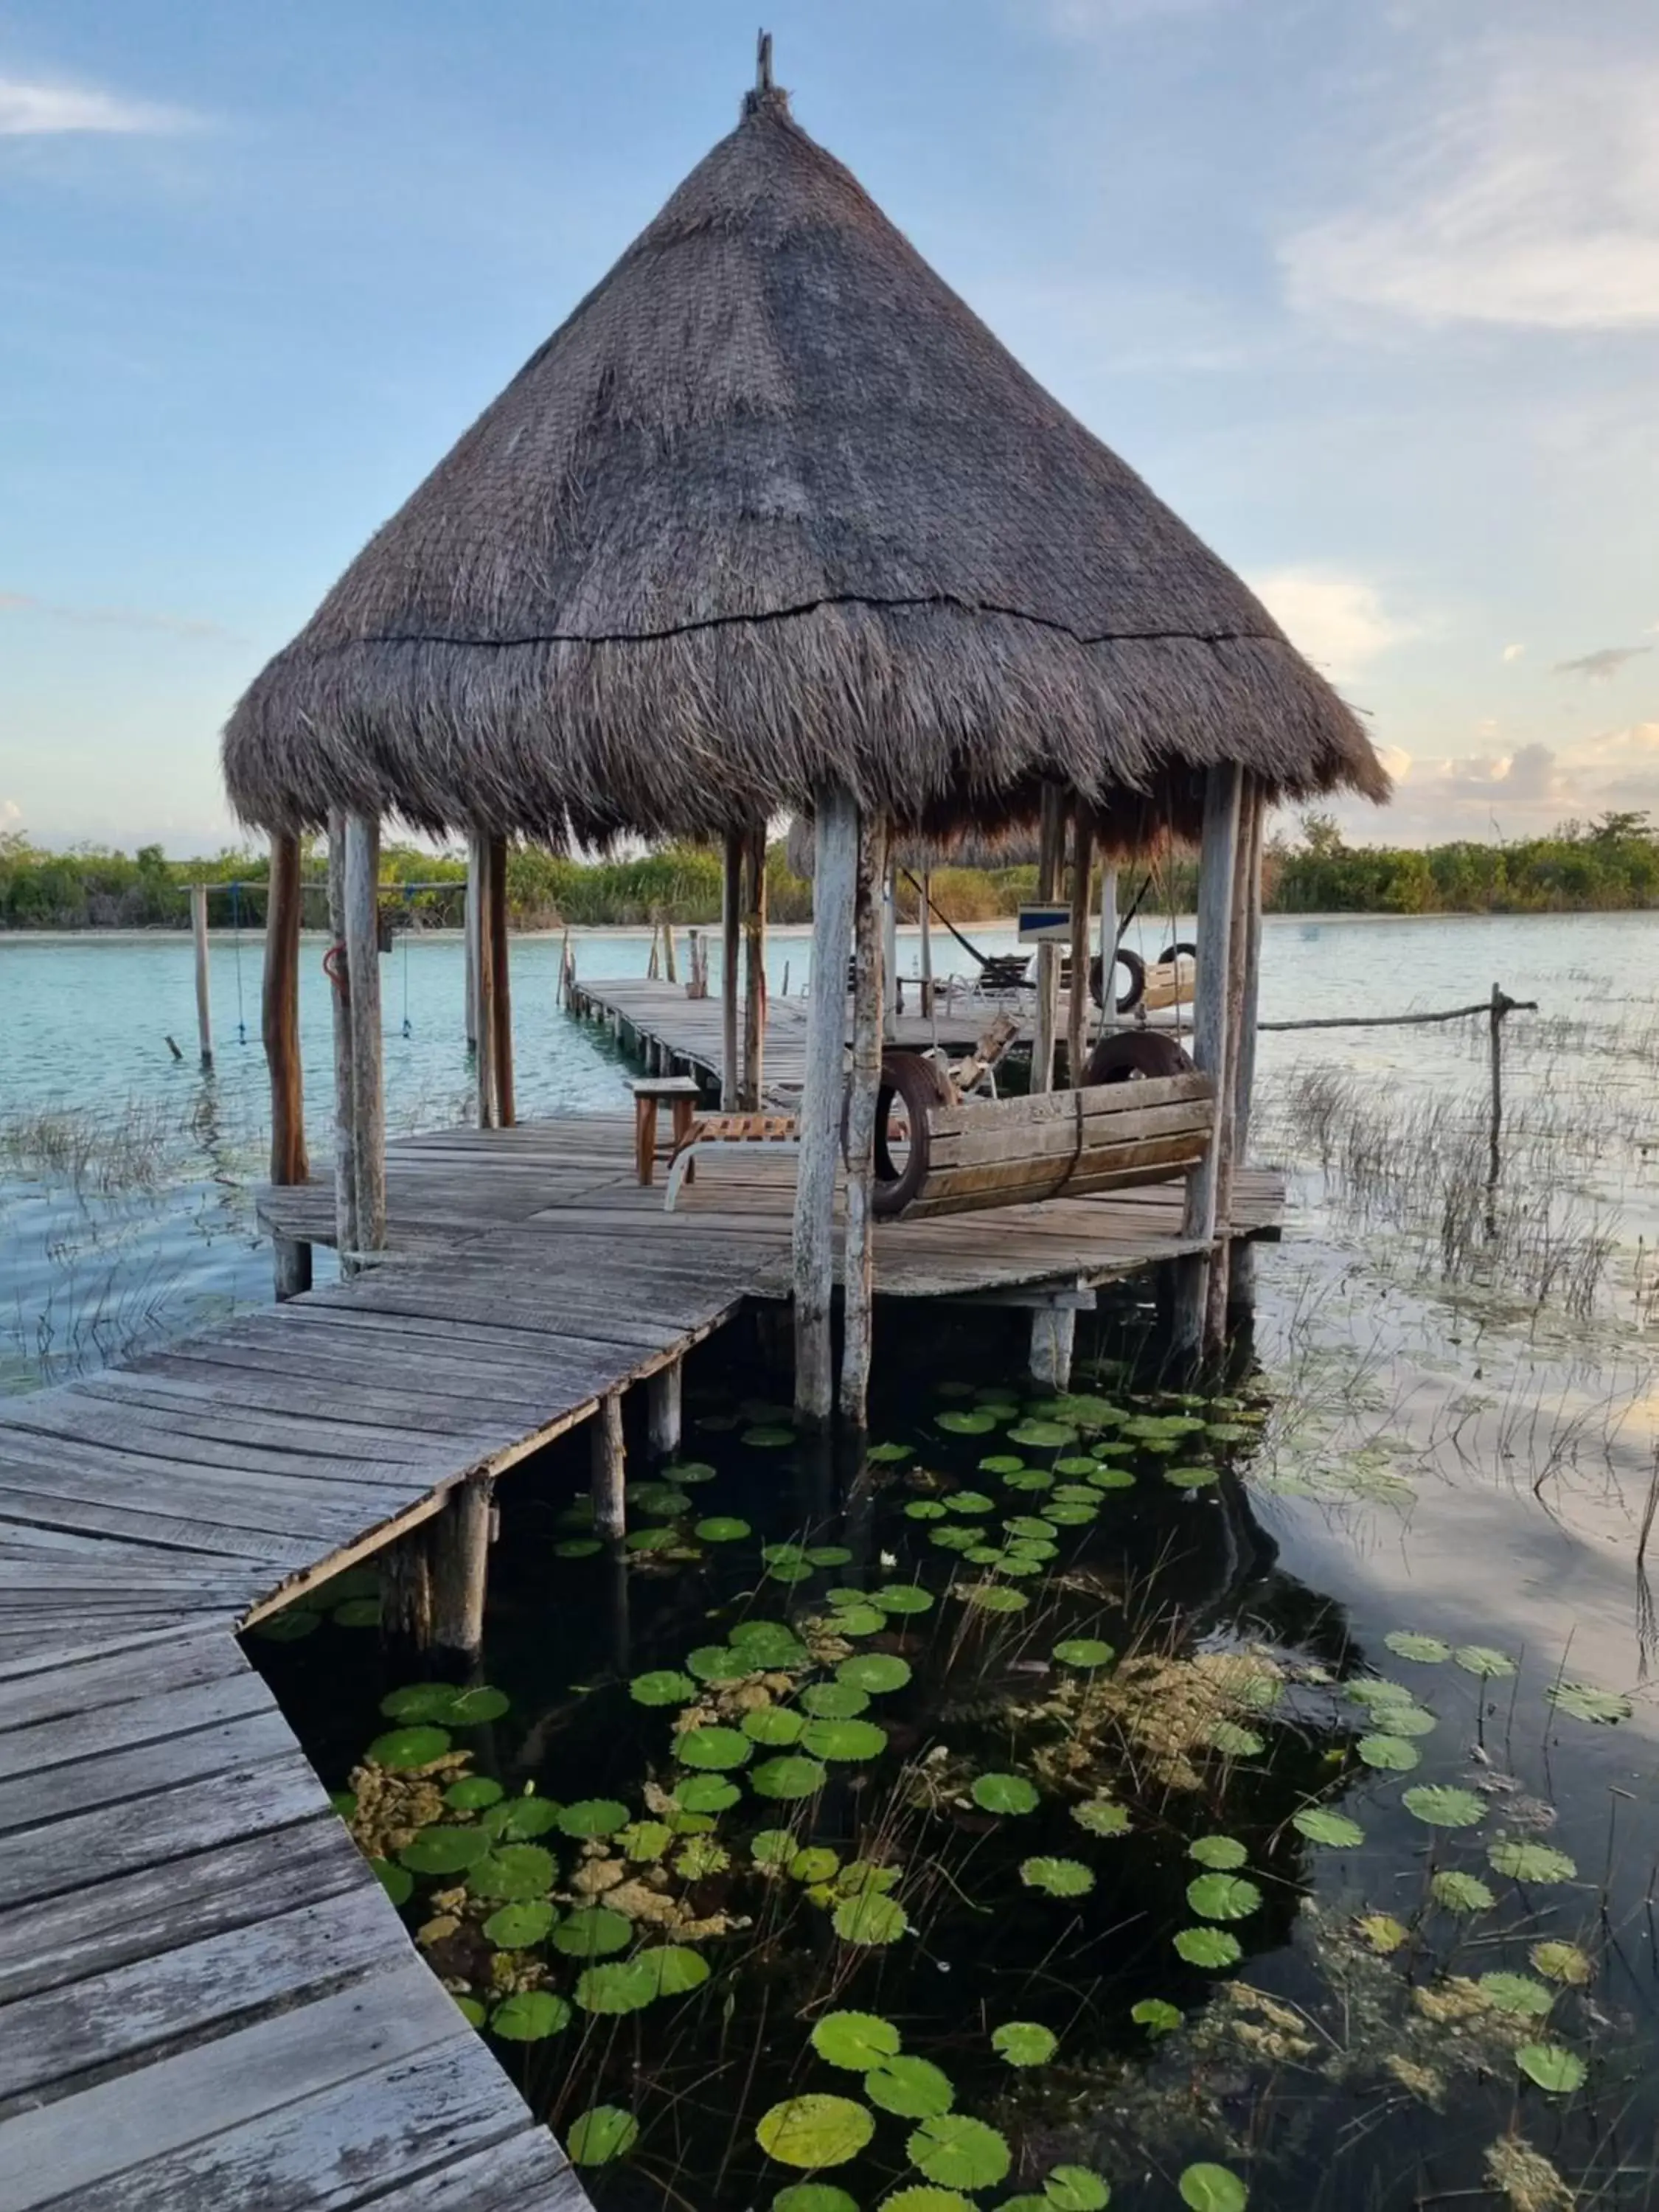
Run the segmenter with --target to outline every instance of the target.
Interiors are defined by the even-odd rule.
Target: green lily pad
[[[1229,2169],[1207,2162],[1198,2162],[1185,2168],[1177,2184],[1182,2200],[1194,2212],[1243,2212],[1249,2200],[1245,2183]]]
[[[815,1569],[824,1570],[850,1565],[854,1556],[851,1549],[844,1546],[823,1544],[809,1547],[804,1555],[805,1563]]]
[[[413,1878],[406,1869],[384,1858],[371,1858],[368,1863],[393,1905],[400,1906],[408,1901],[412,1893],[414,1886]]]
[[[882,2016],[858,2011],[837,2011],[823,2014],[814,2026],[809,2037],[813,2048],[826,2063],[841,2069],[864,2073],[897,2055],[902,2045],[898,2027]]]
[[[1054,2212],[1103,2212],[1110,2201],[1110,2186],[1103,2178],[1090,2169],[1077,2165],[1064,2165],[1054,2167],[1044,2179],[1042,2202]]]
[[[1060,1422],[1042,1419],[1028,1419],[1010,1429],[1008,1432],[1008,1441],[1024,1447],[1042,1449],[1060,1449],[1077,1442],[1076,1428]]]
[[[719,1684],[741,1680],[745,1674],[761,1670],[759,1663],[748,1658],[739,1650],[726,1645],[710,1645],[696,1648],[687,1655],[685,1669],[700,1681]]]
[[[605,2016],[620,2015],[644,2008],[658,1993],[652,1977],[637,1958],[588,1966],[578,1978],[574,1991],[576,2005],[586,2011]]]
[[[1012,2159],[1005,2136],[988,2124],[952,2112],[926,2118],[908,2139],[906,2148],[910,2160],[927,2179],[946,2188],[977,2191],[994,2186],[1006,2178]]]
[[[1017,1455],[998,1453],[988,1455],[978,1462],[979,1470],[999,1476],[1011,1476],[1025,1471],[1026,1462]],[[1045,1487],[1048,1480],[1045,1476],[1044,1480]]]
[[[366,1596],[349,1599],[334,1608],[331,1617],[341,1627],[361,1629],[378,1626],[381,1619],[380,1598]]]
[[[689,1675],[674,1669],[662,1669],[648,1672],[635,1678],[629,1684],[629,1695],[634,1701],[647,1706],[664,1706],[684,1704],[695,1697],[697,1686]]]
[[[1497,1970],[1480,1975],[1477,1984],[1486,2001],[1502,2011],[1522,2016],[1542,2019],[1553,2008],[1555,1993],[1543,1984],[1525,1974]]]
[[[887,1617],[878,1607],[861,1605],[842,1607],[828,1620],[827,1626],[832,1634],[852,1638],[879,1633],[887,1627]]]
[[[555,1906],[545,1900],[504,1905],[483,1921],[483,1932],[489,1941],[504,1949],[525,1948],[538,1942],[550,1931],[556,1917]]]
[[[1116,1654],[1110,1644],[1097,1638],[1078,1638],[1062,1640],[1054,1647],[1053,1656],[1061,1663],[1083,1669],[1093,1669],[1109,1665]]]
[[[830,2185],[817,2183],[791,2185],[776,2194],[772,2200],[772,2212],[860,2212],[856,2202],[843,2191]]]
[[[756,1620],[738,1623],[729,1632],[728,1646],[750,1666],[772,1671],[787,1671],[809,1664],[811,1656],[805,1644],[786,1624],[776,1620]]]
[[[882,1653],[859,1653],[841,1661],[835,1670],[837,1681],[875,1696],[903,1688],[911,1680],[911,1668],[907,1662],[895,1655]]]
[[[1046,1516],[1053,1522],[1065,1526],[1082,1526],[1097,1518],[1098,1502],[1085,1504],[1079,1500],[1054,1499],[1045,1504]]]
[[[1243,1954],[1237,1938],[1224,1929],[1206,1925],[1183,1928],[1174,1937],[1174,1948],[1187,1963],[1206,1969],[1218,1970],[1237,1963]]]
[[[594,1556],[605,1549],[601,1540],[593,1537],[574,1537],[560,1540],[554,1547],[554,1556],[562,1559],[578,1559]]]
[[[434,1825],[421,1829],[398,1851],[399,1863],[418,1875],[434,1875],[456,1873],[471,1866],[489,1850],[490,1839],[481,1827],[471,1825]]]
[[[1452,1785],[1421,1785],[1403,1791],[1401,1802],[1412,1816],[1431,1826],[1456,1828],[1475,1826],[1484,1816],[1486,1808],[1483,1801],[1469,1790]]]
[[[947,1509],[943,1501],[932,1498],[918,1498],[907,1502],[903,1509],[906,1517],[919,1521],[938,1521],[946,1518]]]
[[[453,1993],[453,2000],[463,2018],[476,2029],[483,2029],[487,2017],[487,2008],[483,2002],[464,1992]]]
[[[453,1685],[439,1682],[421,1682],[404,1685],[390,1692],[381,1699],[379,1710],[386,1717],[399,1723],[447,1723],[457,1694]]]
[[[1508,1655],[1497,1648],[1474,1644],[1464,1644],[1455,1649],[1452,1656],[1456,1666],[1481,1678],[1496,1679],[1511,1677],[1516,1671],[1516,1662]]]
[[[1073,1898],[1085,1894],[1094,1887],[1095,1875],[1086,1865],[1071,1858],[1040,1855],[1023,1861],[1018,1870],[1021,1881],[1028,1887],[1036,1888],[1059,1898]]]
[[[1131,2008],[1131,2018],[1136,2024],[1143,2026],[1153,2038],[1173,2032],[1182,2025],[1183,2015],[1179,2008],[1166,2000],[1150,1998],[1139,2001]]]
[[[836,1933],[843,1942],[863,1947],[885,1946],[896,1941],[908,1931],[908,1921],[896,1901],[872,1889],[845,1898],[836,1908],[832,1921]]]
[[[575,2165],[586,2166],[603,2165],[626,2154],[638,2139],[638,2123],[631,2113],[613,2106],[599,2106],[583,2112],[563,2130],[563,2144],[568,2155]]]
[[[738,1542],[747,1539],[752,1533],[750,1524],[737,1516],[708,1516],[697,1521],[693,1531],[699,1540],[712,1543]]]
[[[1217,1872],[1232,1872],[1243,1866],[1248,1859],[1248,1850],[1240,1839],[1220,1834],[1200,1836],[1188,1844],[1187,1856],[1200,1864]]]
[[[1397,1917],[1385,1913],[1376,1912],[1360,1916],[1354,1923],[1355,1931],[1371,1950],[1381,1955],[1389,1955],[1408,1942],[1409,1930]]]
[[[1259,1755],[1265,1749],[1264,1740],[1256,1732],[1238,1723],[1225,1720],[1212,1723],[1207,1732],[1206,1740],[1211,1747],[1231,1758],[1249,1758]]]
[[[1192,1491],[1216,1486],[1219,1480],[1218,1470],[1212,1467],[1196,1465],[1162,1469],[1163,1480],[1172,1486],[1183,1490]]]
[[[503,1795],[502,1786],[492,1778],[474,1775],[462,1777],[447,1787],[444,1792],[445,1803],[454,1809],[466,1811],[481,1811],[499,1802]]]
[[[792,1744],[799,1739],[804,1724],[802,1715],[789,1707],[769,1705],[757,1708],[744,1714],[741,1724],[744,1734],[754,1742],[766,1747],[780,1747]]]
[[[451,1748],[452,1737],[442,1727],[418,1725],[400,1728],[375,1738],[369,1747],[368,1755],[372,1761],[390,1771],[416,1771],[443,1757]]]
[[[1393,1631],[1385,1635],[1383,1641],[1387,1647],[1399,1656],[1421,1663],[1442,1664],[1452,1656],[1452,1647],[1438,1637],[1401,1631]]]
[[[950,1511],[969,1518],[977,1518],[994,1510],[994,1500],[979,1490],[963,1489],[950,1494],[945,1500]]]
[[[975,1778],[969,1791],[975,1803],[984,1812],[1000,1815],[1029,1814],[1036,1809],[1041,1799],[1036,1788],[1023,1777],[1003,1773],[987,1773]]]
[[[762,2116],[754,2130],[762,2150],[779,2163],[810,2171],[845,2164],[865,2148],[873,2136],[876,2122],[866,2107],[844,2097],[819,2094],[799,2095],[775,2105]]]
[[[292,1606],[258,1623],[252,1632],[265,1641],[284,1643],[300,1640],[315,1632],[321,1624],[322,1617],[320,1613],[304,1607]]]
[[[827,1778],[828,1769],[817,1759],[804,1755],[787,1753],[753,1768],[749,1774],[750,1787],[759,1796],[776,1800],[796,1801],[811,1796],[821,1788]]]
[[[673,1869],[684,1879],[692,1882],[725,1871],[731,1863],[730,1854],[709,1835],[697,1834],[688,1837],[673,1860]],[[738,1794],[734,1789],[732,1793],[734,1800]]]
[[[679,1463],[665,1468],[663,1473],[665,1479],[682,1485],[698,1485],[715,1480],[718,1470],[708,1462],[691,1462]]]
[[[544,2039],[566,2028],[572,2016],[571,2007],[564,1997],[544,1990],[515,1992],[496,2007],[489,2020],[490,2031],[501,2039],[515,2041],[535,2041]]]
[[[1492,1843],[1488,1848],[1488,1860],[1497,1871],[1520,1881],[1540,1884],[1553,1884],[1574,1880],[1577,1872],[1576,1863],[1566,1854],[1552,1846],[1524,1838],[1504,1838]]]
[[[1563,1680],[1551,1684],[1546,1692],[1556,1710],[1592,1723],[1610,1726],[1630,1717],[1634,1710],[1632,1699],[1620,1693],[1606,1691],[1580,1681]]]
[[[557,1825],[562,1808],[554,1801],[528,1794],[501,1801],[485,1809],[480,1826],[498,1843],[527,1841],[552,1831]]]
[[[673,1518],[687,1511],[692,1504],[689,1494],[672,1483],[657,1480],[627,1484],[624,1495],[629,1505],[643,1512]]]
[[[806,1885],[817,1885],[828,1882],[836,1874],[840,1864],[838,1854],[828,1846],[806,1846],[797,1851],[789,1862],[788,1870],[793,1879]]]
[[[975,2212],[971,2200],[956,2191],[918,2184],[902,2189],[882,2199],[879,2212]],[[1019,2200],[1006,2200],[998,2212],[1019,2212]]]
[[[814,1717],[807,1722],[801,1734],[802,1750],[820,1760],[865,1763],[880,1757],[887,1749],[887,1732],[874,1722],[856,1718],[842,1720]]]
[[[872,2103],[896,2116],[919,2120],[950,2111],[954,2102],[954,2087],[947,2075],[932,2063],[916,2057],[896,2056],[884,2060],[865,2075],[864,2091]]]
[[[1497,1902],[1496,1893],[1480,1878],[1459,1870],[1449,1869],[1434,1875],[1430,1884],[1431,1893],[1437,1903],[1447,1909],[1458,1911],[1473,1911],[1493,1908]]]
[[[804,1711],[813,1717],[825,1719],[853,1719],[866,1711],[871,1701],[867,1692],[849,1682],[836,1681],[810,1684],[801,1692],[799,1702]]]
[[[1583,2059],[1569,2049],[1555,2044],[1533,2043],[1520,2046],[1516,2054],[1517,2067],[1537,2086],[1551,2094],[1571,2094],[1583,2085],[1588,2070]]]
[[[1073,1805],[1070,1809],[1072,1819],[1089,1832],[1102,1837],[1117,1837],[1127,1832],[1132,1826],[1127,1808],[1106,1797],[1093,1797]]]
[[[876,1464],[900,1464],[913,1456],[913,1447],[907,1443],[893,1442],[884,1442],[869,1446],[866,1449],[866,1457],[869,1462]]]
[[[726,1772],[745,1765],[753,1755],[753,1740],[738,1729],[713,1724],[688,1729],[675,1738],[674,1753],[682,1764],[697,1769]]]
[[[1137,1479],[1132,1468],[1118,1464],[1104,1463],[1098,1466],[1090,1480],[1092,1487],[1100,1492],[1125,1490],[1136,1486]]]
[[[988,1433],[997,1425],[997,1416],[988,1409],[973,1407],[949,1409],[936,1414],[934,1419],[937,1426],[948,1433],[967,1435]]]
[[[1291,1816],[1291,1825],[1307,1839],[1318,1844],[1339,1848],[1357,1848],[1364,1842],[1364,1831],[1349,1817],[1324,1807],[1305,1807]]]
[[[500,1844],[472,1863],[467,1873],[467,1888],[473,1896],[493,1902],[522,1902],[545,1897],[556,1878],[556,1865],[550,1850],[532,1843]]]
[[[992,2032],[991,2041],[994,2048],[1008,2064],[1019,2068],[1042,2065],[1052,2058],[1058,2047],[1058,2039],[1051,2030],[1040,2023],[1013,2021],[1002,2024]]]
[[[999,1583],[983,1583],[955,1586],[954,1595],[966,1603],[981,1611],[995,1613],[1010,1613],[1024,1609],[1030,1602],[1026,1593]]]
[[[931,1610],[934,1601],[931,1592],[915,1584],[899,1584],[878,1589],[870,1594],[870,1602],[886,1613],[903,1615],[920,1613]]]
[[[611,1799],[580,1800],[560,1809],[556,1825],[564,1835],[581,1839],[613,1835],[627,1826],[629,1817],[628,1807],[620,1801]]]
[[[1420,1763],[1420,1755],[1412,1742],[1402,1737],[1388,1734],[1371,1734],[1360,1738],[1356,1747],[1358,1757],[1368,1765],[1377,1770],[1404,1772],[1413,1770]]]
[[[1018,1472],[1009,1472],[1003,1478],[1006,1486],[1012,1490],[1032,1493],[1048,1491],[1053,1487],[1054,1478],[1045,1471],[1026,1468]]]
[[[1413,1704],[1374,1705],[1370,1710],[1370,1717],[1377,1732],[1403,1738],[1422,1737],[1432,1732],[1437,1723],[1434,1714]]]
[[[652,1553],[669,1550],[680,1541],[677,1529],[669,1526],[647,1526],[629,1531],[623,1538],[624,1546],[629,1551],[637,1553]]]
[[[986,1530],[978,1525],[951,1525],[939,1527],[930,1531],[930,1541],[938,1547],[963,1553],[971,1551],[985,1540]]]
[[[1245,1918],[1260,1908],[1263,1896],[1257,1884],[1238,1875],[1219,1872],[1206,1874],[1190,1881],[1186,1893],[1190,1908],[1206,1919],[1223,1921]]]

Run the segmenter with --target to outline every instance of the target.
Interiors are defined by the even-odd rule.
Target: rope
[[[229,886],[231,896],[234,952],[238,1016],[239,1042],[245,1046],[247,1041],[244,1012],[240,933],[240,884],[234,880]]]

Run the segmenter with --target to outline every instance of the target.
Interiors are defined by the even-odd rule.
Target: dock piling
[[[648,1376],[647,1385],[647,1442],[653,1456],[669,1457],[679,1449],[683,1431],[683,1361],[677,1358]]]
[[[626,1531],[624,1491],[626,1465],[621,1392],[605,1393],[592,1424],[592,1466],[591,1492],[595,1534],[606,1540],[619,1540]]]

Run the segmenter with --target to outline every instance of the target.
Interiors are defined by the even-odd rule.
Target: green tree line
[[[1296,913],[1574,912],[1659,906],[1659,836],[1644,814],[1624,812],[1559,825],[1550,836],[1499,844],[1462,841],[1422,848],[1348,846],[1328,817],[1305,816],[1297,838],[1270,842],[1264,863],[1264,902],[1269,911]],[[183,929],[189,926],[189,885],[209,882],[212,926],[264,927],[268,861],[263,852],[228,850],[210,860],[170,860],[156,844],[128,854],[86,847],[52,854],[11,831],[0,836],[0,930]],[[715,923],[721,906],[722,858],[709,848],[678,845],[630,859],[580,861],[527,847],[509,854],[507,881],[510,916],[518,928]],[[466,868],[463,859],[390,843],[381,852],[385,902],[415,927],[459,926]],[[935,906],[962,925],[1006,916],[1036,893],[1033,866],[937,869],[932,877]],[[1118,898],[1122,912],[1150,875],[1144,912],[1191,912],[1197,871],[1190,854],[1123,865]],[[785,924],[811,919],[811,884],[789,872],[781,841],[768,852],[769,911]],[[324,854],[307,852],[307,922],[325,926]],[[913,886],[901,879],[900,912],[913,918],[917,902]]]

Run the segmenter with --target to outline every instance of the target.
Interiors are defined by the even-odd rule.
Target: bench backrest
[[[1215,1112],[1214,1086],[1209,1076],[1193,1072],[1167,1078],[1098,1085],[1072,1091],[930,1108],[926,1119],[927,1170],[913,1200],[902,1210],[905,1220],[1132,1187],[1182,1176],[1202,1163],[1210,1144]]]

